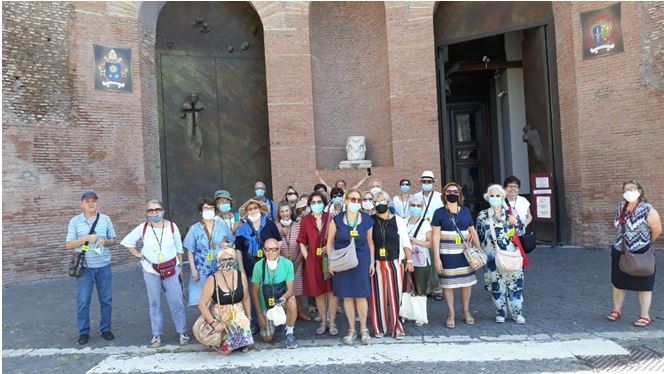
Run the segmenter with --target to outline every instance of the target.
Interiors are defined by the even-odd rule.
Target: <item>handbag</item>
[[[518,235],[518,239],[521,244],[521,248],[523,251],[523,253],[531,253],[536,247],[536,237],[534,232],[531,231],[519,236]],[[508,213],[512,215],[512,208],[507,199],[505,199],[508,207]]]
[[[482,249],[477,248],[469,242],[470,237],[462,243],[464,248],[463,253],[468,263],[474,270],[476,270],[486,265],[488,259],[486,255]],[[457,226],[455,220],[451,219],[452,222],[458,235],[463,239],[463,234]]]
[[[162,263],[158,264],[151,264],[152,268],[158,273],[160,274],[162,280],[170,277],[176,274],[177,257],[173,257],[172,259]]]
[[[505,273],[514,272],[522,270],[523,262],[523,258],[520,251],[509,251],[501,249],[497,244],[497,240],[495,234],[495,227],[493,221],[491,221],[490,228],[495,248],[496,255],[495,256],[495,261],[496,267],[500,273]]]
[[[329,259],[326,253],[322,258],[322,268],[323,276],[324,280],[327,280],[331,278],[331,276],[329,272]]]
[[[74,251],[68,267],[68,274],[72,277],[79,278],[81,275],[82,267],[86,265],[85,254],[83,250],[79,252]],[[98,212],[94,221],[89,231],[89,235],[93,234],[97,224],[100,217],[100,215]],[[83,247],[87,247],[89,243],[87,240],[83,245]]]
[[[355,243],[354,238],[351,238],[349,245],[343,248],[338,249],[331,251],[328,257],[329,261],[329,269],[335,272],[339,272],[355,268],[358,264],[358,260],[356,252]]]
[[[625,226],[623,225],[622,230],[621,253],[618,264],[621,271],[631,276],[638,277],[648,277],[655,273],[655,257],[654,246],[650,245],[643,253],[634,253],[629,251],[625,243]]]
[[[265,284],[265,276],[267,269],[267,261],[265,258],[263,261],[263,271],[261,279],[261,286],[267,309],[274,307],[277,303],[275,302],[284,295],[288,290],[287,285],[285,281],[275,284],[273,283]]]
[[[202,314],[195,322],[192,329],[194,336],[202,345],[210,347],[220,347],[223,338],[224,332],[216,331],[211,324],[207,322]],[[218,304],[213,304],[209,307],[215,321],[221,323],[221,317]],[[214,284],[217,297],[217,301],[220,301],[218,287],[216,282],[216,278],[213,273],[212,275],[215,281]],[[216,312],[216,316],[213,310],[213,308]],[[224,329],[225,331],[225,324]]]
[[[427,296],[418,296],[418,295],[412,281],[413,273],[406,273],[406,288],[402,294],[401,304],[399,310],[399,316],[404,318],[421,322],[428,323],[427,308]]]

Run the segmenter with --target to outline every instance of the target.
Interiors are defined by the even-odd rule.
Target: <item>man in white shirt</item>
[[[420,180],[422,191],[416,193],[415,196],[420,196],[424,202],[422,213],[426,220],[430,223],[436,209],[443,207],[442,195],[441,192],[434,191],[435,178],[432,170],[425,170],[422,174]]]

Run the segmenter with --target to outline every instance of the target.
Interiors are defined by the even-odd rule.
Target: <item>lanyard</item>
[[[353,230],[356,228],[359,219],[360,213],[358,212],[352,225],[350,225],[350,221],[348,217],[348,213],[347,212],[345,216],[346,220],[346,223],[352,231]]]
[[[160,238],[157,238],[157,234],[151,222],[150,226],[153,233],[157,242],[159,247],[159,251],[160,257],[161,259],[162,248],[163,238],[163,234],[165,230],[165,227],[162,227],[161,235]]]
[[[224,282],[226,286],[231,297],[231,304],[235,304],[234,302],[234,298],[236,290],[235,285],[235,272],[233,272],[231,280],[231,285],[230,287],[228,283],[225,276],[222,271],[221,275]],[[221,300],[217,300],[218,304]]]
[[[408,216],[408,213],[406,209],[407,209],[408,205],[408,201],[410,197],[410,195],[407,196],[409,197],[405,200],[403,200],[400,196],[401,202],[403,214],[404,217]]]
[[[201,221],[201,226],[202,224],[205,233],[208,239],[208,247],[210,250],[214,250],[214,247],[213,238],[212,234],[214,231],[215,226],[215,222],[213,220],[212,231],[211,229],[212,233],[209,231],[208,232],[207,226],[204,221]]]
[[[381,247],[384,248],[386,248],[386,229],[389,223],[390,222],[377,217],[377,222],[381,233],[382,239]],[[385,222],[385,225],[381,224],[381,221]]]

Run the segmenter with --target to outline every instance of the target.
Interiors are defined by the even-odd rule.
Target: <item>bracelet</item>
[[[406,263],[407,261],[407,263],[411,263],[412,265],[413,261],[412,259],[407,259]]]

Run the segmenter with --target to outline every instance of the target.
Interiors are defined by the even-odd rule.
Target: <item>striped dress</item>
[[[279,223],[277,225],[282,238],[280,255],[288,259],[293,262],[295,275],[294,284],[294,295],[299,296],[303,295],[303,270],[302,261],[299,260],[301,256],[301,254],[297,240],[300,230],[300,223],[292,221],[290,228],[290,231]],[[295,267],[297,261],[301,261],[300,262],[299,266]]]
[[[462,205],[458,213],[452,213],[445,207],[439,208],[435,212],[431,222],[431,227],[440,227],[440,258],[442,262],[443,271],[439,276],[440,282],[443,288],[453,288],[470,287],[477,283],[475,272],[468,263],[463,253],[463,246],[461,243],[469,238],[469,233],[468,228],[474,226],[473,220],[469,209]],[[460,242],[457,238],[458,234],[455,228],[455,222],[457,227],[463,236]]]

